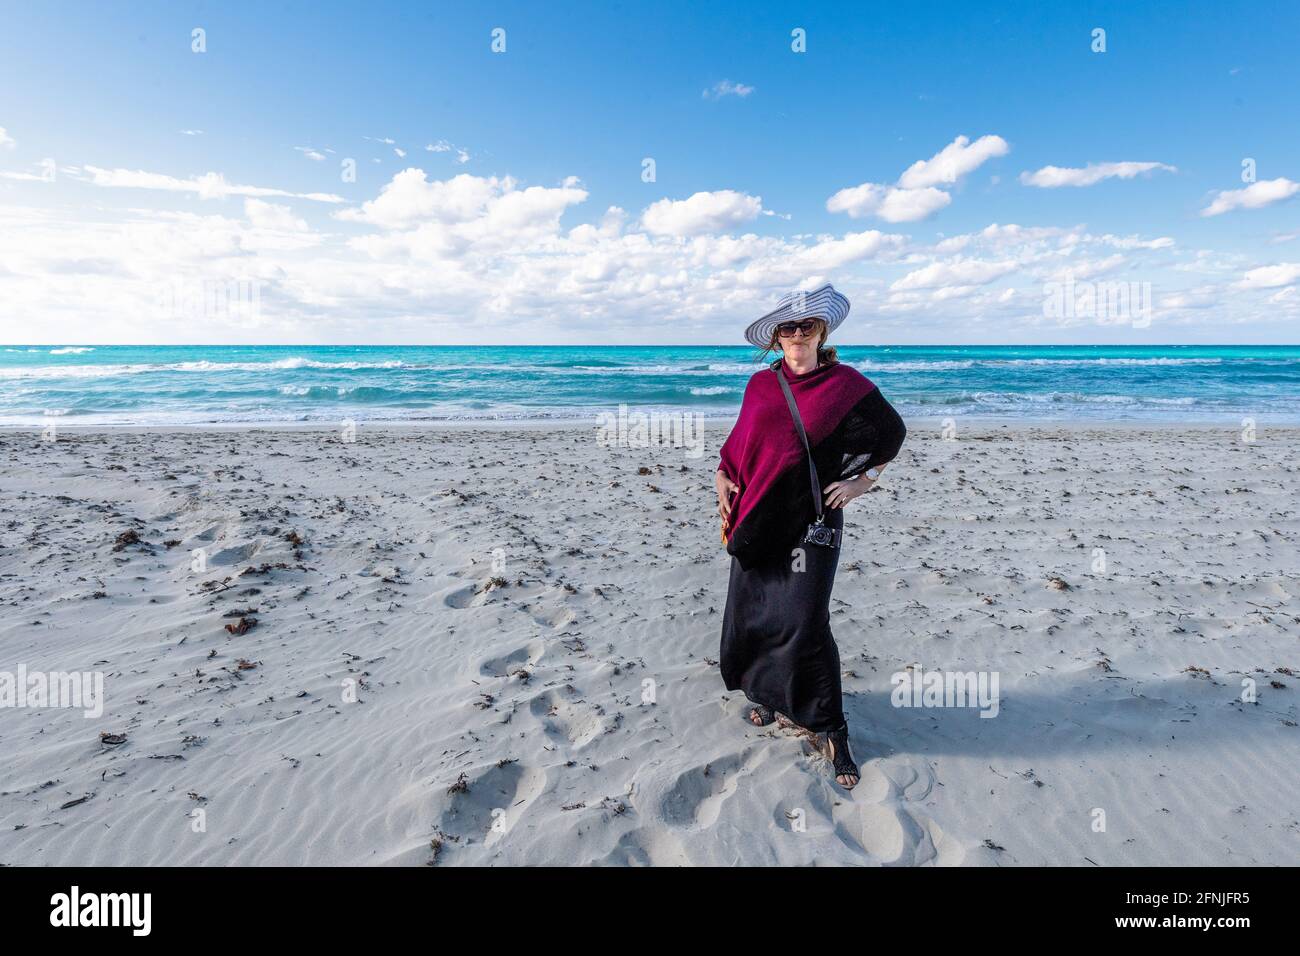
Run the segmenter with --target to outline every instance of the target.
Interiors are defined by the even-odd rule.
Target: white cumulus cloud
[[[254,227],[276,231],[297,232],[304,232],[309,229],[305,220],[295,215],[288,206],[275,204],[248,197],[245,201],[245,214]]]
[[[954,183],[990,159],[1009,153],[1009,146],[1004,139],[996,135],[985,135],[972,143],[967,136],[959,135],[949,144],[928,160],[918,160],[899,177],[898,185],[906,189],[916,189]]]
[[[484,255],[556,241],[560,231],[560,218],[569,207],[584,202],[588,194],[572,176],[557,187],[520,187],[514,178],[483,177],[461,174],[450,179],[429,181],[424,170],[409,168],[395,175],[376,199],[335,214],[342,220],[379,227],[383,232],[353,238],[349,245],[376,259],[403,255],[427,262],[452,262],[473,253]]]
[[[1010,148],[1000,136],[986,135],[972,143],[967,136],[960,135],[929,159],[916,161],[900,176],[896,185],[891,186],[867,182],[839,190],[825,202],[828,212],[845,212],[852,218],[871,216],[890,222],[910,222],[920,220],[951,204],[951,195],[938,186],[952,185],[992,157],[1004,155]]]
[[[1020,264],[1014,261],[991,261],[971,259],[955,259],[936,262],[909,273],[889,286],[894,291],[901,291],[923,289],[935,289],[951,286],[963,287],[987,284],[1020,268]]]
[[[1274,288],[1290,285],[1300,280],[1300,263],[1282,263],[1273,265],[1254,268],[1245,273],[1240,283],[1241,287],[1257,289]]]
[[[643,228],[655,235],[691,236],[724,231],[754,219],[762,212],[762,198],[731,190],[720,190],[710,192],[700,191],[684,200],[661,199],[647,207],[642,216]]]
[[[1040,188],[1087,187],[1109,178],[1130,179],[1140,174],[1157,170],[1177,172],[1176,167],[1158,162],[1135,162],[1129,161],[1089,164],[1083,168],[1047,166],[1033,172],[1022,172],[1019,179],[1023,184]]]
[[[905,189],[868,183],[840,190],[827,200],[826,207],[829,212],[845,212],[852,218],[874,216],[888,222],[910,222],[922,219],[950,204],[951,198],[947,192],[931,187]]]
[[[1258,209],[1288,199],[1300,191],[1300,185],[1284,177],[1272,180],[1262,180],[1238,190],[1219,191],[1213,200],[1200,214],[1205,217],[1215,216],[1237,209]]]

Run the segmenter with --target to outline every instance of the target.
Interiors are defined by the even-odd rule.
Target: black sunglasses
[[[807,320],[784,322],[777,326],[777,333],[782,337],[792,337],[796,332],[800,332],[806,335],[810,334],[817,326],[817,319],[805,319]]]

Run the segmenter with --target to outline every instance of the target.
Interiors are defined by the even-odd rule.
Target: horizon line
[[[179,343],[120,343],[65,342],[61,343],[0,343],[0,348],[141,348],[486,348],[501,349],[548,348],[755,348],[751,344],[645,343],[615,344],[529,343],[498,344],[484,343]],[[1281,343],[1025,343],[1006,342],[1002,343],[882,343],[870,344],[848,343],[830,343],[831,347],[842,348],[1193,348],[1300,348],[1300,342]]]

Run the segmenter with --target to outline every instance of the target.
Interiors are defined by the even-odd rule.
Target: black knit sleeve
[[[906,426],[897,412],[876,387],[849,412],[841,426],[841,459],[837,480],[843,480],[890,461],[897,455],[906,435]]]

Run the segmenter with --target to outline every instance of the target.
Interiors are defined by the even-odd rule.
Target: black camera
[[[810,524],[807,529],[803,543],[838,549],[841,543],[841,530],[829,527],[819,521]]]

